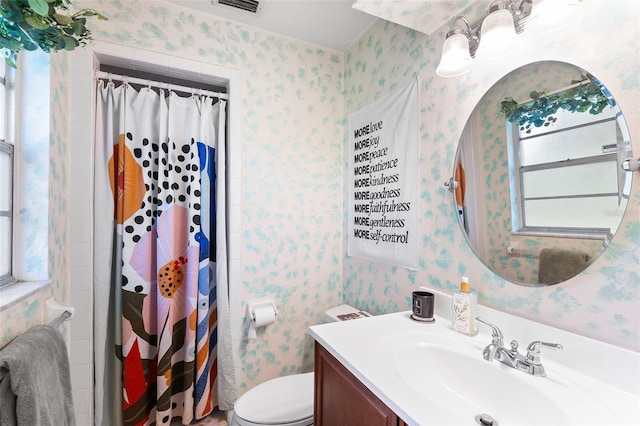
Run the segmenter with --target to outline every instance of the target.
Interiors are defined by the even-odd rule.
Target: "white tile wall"
[[[71,93],[69,110],[70,116],[71,143],[69,145],[70,167],[70,260],[70,302],[75,308],[75,317],[70,323],[70,356],[71,378],[77,426],[91,426],[93,415],[93,349],[92,336],[93,332],[92,271],[92,184],[93,178],[92,143],[93,101],[86,95],[92,93],[92,53],[87,49],[80,49],[71,55],[70,77],[69,81]],[[86,99],[86,104],[77,100]]]

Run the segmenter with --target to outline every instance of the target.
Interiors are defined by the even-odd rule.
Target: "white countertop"
[[[429,383],[424,384],[427,394],[415,392],[403,383],[391,361],[394,350],[402,351],[403,340],[426,332],[443,341],[455,341],[457,345],[469,346],[469,353],[482,360],[482,349],[492,341],[489,328],[478,323],[480,333],[472,338],[453,331],[450,317],[442,315],[450,311],[450,296],[434,292],[436,296],[436,323],[424,323],[411,320],[409,311],[342,322],[310,326],[310,334],[366,386],[401,418],[410,425],[449,424],[456,424],[461,418],[455,418],[459,407],[443,407],[438,395],[428,395]],[[577,406],[590,402],[579,399],[588,394],[601,406],[615,413],[612,417],[600,418],[600,412],[594,411],[589,419],[591,424],[640,424],[640,354],[631,351],[560,330],[487,308],[478,306],[478,315],[497,325],[503,332],[506,346],[513,339],[517,339],[523,349],[533,340],[561,343],[565,349],[561,351],[541,351],[542,362],[547,371],[547,377],[534,377],[494,361],[489,367],[496,369],[495,374],[515,374],[518,380],[528,381],[545,392],[562,381],[563,404],[572,406],[568,411],[585,411]],[[506,403],[509,397],[518,402],[518,389],[503,389]],[[581,389],[572,400],[570,387],[567,383],[574,384]],[[573,419],[569,424],[580,418],[569,412],[566,419]],[[500,415],[489,413],[499,422]],[[416,364],[415,369],[424,367]]]

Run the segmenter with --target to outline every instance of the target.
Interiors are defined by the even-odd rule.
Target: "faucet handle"
[[[492,328],[492,344],[502,346],[504,337],[500,329],[495,325],[487,321],[480,317],[476,317],[477,321],[486,325]]]
[[[544,347],[555,350],[560,350],[564,348],[561,344],[551,343],[540,341],[535,341],[530,343],[527,349],[527,353],[526,358],[528,362],[532,365],[540,365],[540,347]]]

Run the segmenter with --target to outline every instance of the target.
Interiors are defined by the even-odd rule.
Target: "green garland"
[[[61,13],[68,10],[71,4],[71,0],[0,0],[0,48],[4,50],[5,61],[15,69],[17,58],[17,53],[22,49],[32,51],[39,48],[47,53],[64,49],[70,51],[79,46],[84,46],[91,39],[91,35],[86,26],[87,17],[95,16],[99,19],[106,21],[106,17],[92,9],[83,9],[71,15]]]
[[[532,126],[539,127],[548,126],[557,120],[553,115],[557,113],[560,108],[570,112],[587,112],[594,115],[600,114],[608,105],[614,105],[613,99],[605,95],[598,84],[592,81],[588,77],[583,75],[583,80],[571,80],[571,85],[578,85],[556,94],[548,95],[544,92],[532,91],[529,96],[533,100],[524,104],[520,104],[510,97],[505,97],[501,104],[501,111],[508,121],[518,123],[526,133],[530,133]]]

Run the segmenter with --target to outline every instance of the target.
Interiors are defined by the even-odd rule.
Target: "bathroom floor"
[[[214,412],[205,418],[191,423],[190,426],[229,426],[225,418],[224,413],[218,411],[214,411]],[[178,426],[182,425],[180,417],[172,421],[171,426]]]

